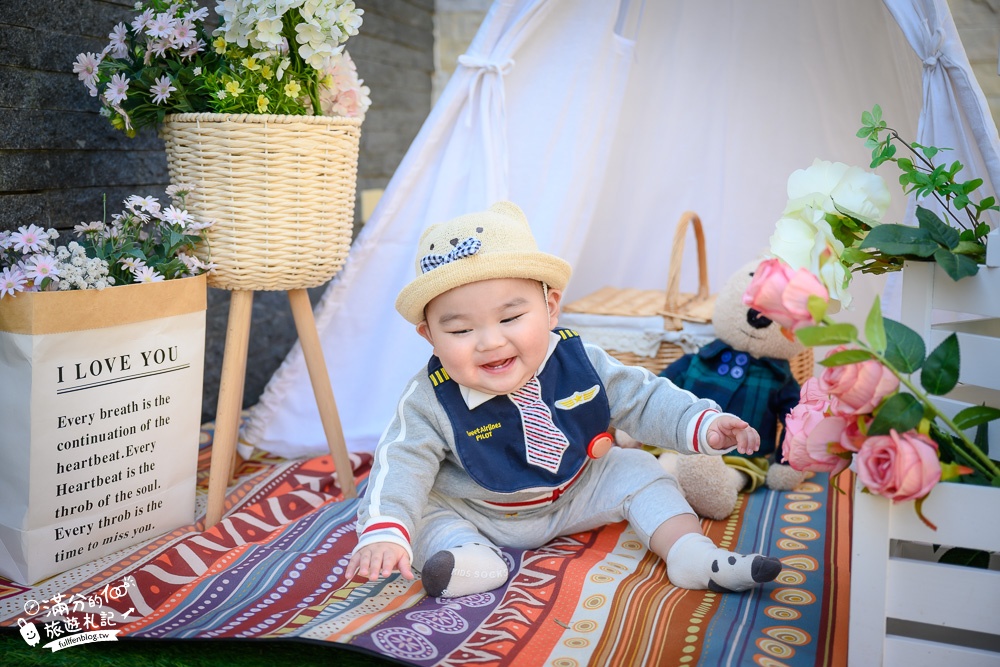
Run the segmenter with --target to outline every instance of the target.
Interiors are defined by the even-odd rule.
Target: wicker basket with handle
[[[218,267],[209,277],[209,286],[233,290],[290,290],[318,286],[333,277],[343,264],[350,246],[354,219],[355,192],[361,120],[351,118],[316,116],[199,113],[167,115],[160,133],[166,145],[168,168],[172,183],[192,183],[197,187],[186,200],[188,210],[199,218],[216,220],[207,235],[207,244],[197,250],[200,259],[213,261]]]
[[[596,315],[642,317],[661,316],[665,332],[680,332],[686,323],[707,324],[711,322],[716,296],[710,292],[704,231],[700,218],[695,212],[687,211],[682,214],[677,224],[672,243],[666,290],[647,290],[606,287],[564,306],[563,312]],[[624,364],[641,366],[657,374],[685,354],[685,349],[677,343],[662,340],[654,356],[645,356],[629,351],[610,349],[605,350]],[[693,231],[696,244],[696,255],[698,263],[698,290],[693,294],[680,292],[680,281],[683,258],[685,254],[687,233],[689,228]],[[814,374],[814,359],[812,349],[807,349],[789,361],[793,375],[800,384]]]
[[[606,287],[564,306],[564,312],[597,315],[642,317],[662,316],[666,331],[681,331],[684,321],[710,323],[715,298],[710,293],[704,232],[700,218],[695,212],[687,211],[679,218],[672,243],[666,291]],[[683,348],[675,343],[662,341],[654,357],[644,356],[632,352],[608,349],[608,353],[623,363],[642,366],[657,374],[685,353]],[[698,288],[695,294],[680,293],[680,277],[688,227],[694,231],[698,264]]]

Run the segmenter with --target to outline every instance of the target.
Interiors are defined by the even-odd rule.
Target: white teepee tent
[[[867,167],[870,153],[855,136],[862,111],[880,103],[890,124],[921,143],[953,147],[970,172],[1000,186],[1000,143],[944,0],[780,0],[749,3],[736,0],[500,0],[494,4],[459,67],[397,171],[343,269],[325,294],[315,316],[350,449],[373,450],[405,380],[426,362],[431,349],[392,308],[397,291],[413,277],[413,250],[424,227],[508,197],[525,209],[541,248],[568,259],[576,268],[565,298],[570,301],[605,285],[661,289],[666,279],[669,240],[681,211],[696,210],[705,222],[713,287],[763,249],[785,203],[787,175],[819,158]],[[295,347],[269,383],[243,434],[246,441],[287,457],[328,451],[300,349]],[[865,281],[871,293],[852,288],[862,316],[882,281]],[[888,217],[903,218],[901,192]],[[693,274],[681,287],[693,288]],[[896,174],[883,174],[891,186]]]

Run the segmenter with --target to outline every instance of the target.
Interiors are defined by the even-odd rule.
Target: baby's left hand
[[[714,449],[726,449],[735,445],[739,453],[749,455],[757,451],[760,444],[760,437],[756,430],[746,422],[732,415],[723,414],[711,422],[706,435],[707,443]]]

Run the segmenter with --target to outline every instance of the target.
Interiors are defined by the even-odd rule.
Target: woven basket
[[[716,296],[710,293],[705,238],[701,220],[696,213],[687,211],[679,218],[672,243],[666,291],[606,287],[564,306],[564,312],[597,315],[644,317],[663,316],[665,331],[681,331],[685,322],[706,324],[711,322]],[[642,356],[629,351],[610,349],[605,350],[624,364],[641,366],[657,374],[685,354],[684,348],[674,343],[665,341],[660,343],[655,356]],[[680,292],[680,278],[689,226],[694,233],[698,266],[698,286],[695,294]],[[814,355],[812,349],[808,348],[790,360],[791,372],[801,385],[814,374]]]
[[[218,266],[209,277],[209,286],[233,290],[290,290],[317,286],[332,278],[342,266],[351,244],[361,120],[340,117],[203,113],[167,115],[160,133],[165,142],[169,173],[173,183],[192,183],[197,187],[186,200],[188,210],[198,218],[216,220],[207,235],[207,243],[196,251],[199,257]]]
[[[663,315],[665,331],[681,331],[684,321],[710,323],[716,297],[710,293],[704,232],[700,218],[696,213],[688,211],[682,214],[677,224],[671,248],[666,291],[606,287],[564,306],[564,312],[600,315],[646,317]],[[679,345],[665,341],[661,343],[655,356],[649,357],[626,351],[608,350],[606,351],[624,364],[642,366],[657,374],[685,353]],[[694,294],[680,292],[680,279],[688,227],[694,231],[698,264],[698,289]]]

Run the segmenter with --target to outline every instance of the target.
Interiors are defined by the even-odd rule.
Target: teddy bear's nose
[[[772,320],[763,315],[755,309],[749,309],[747,312],[747,321],[754,329],[762,329],[768,327],[772,322]]]
[[[449,243],[453,246],[457,246],[459,242],[459,240],[456,236],[456,238],[452,238]]]

